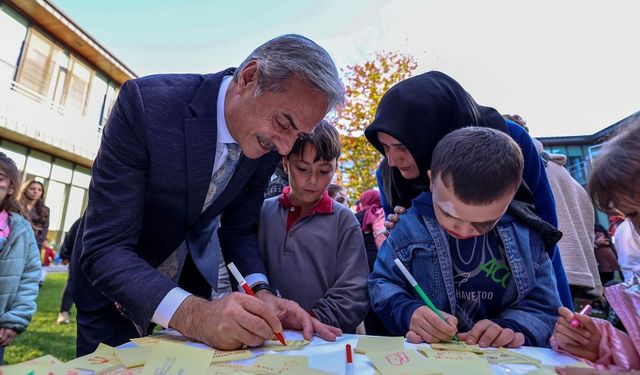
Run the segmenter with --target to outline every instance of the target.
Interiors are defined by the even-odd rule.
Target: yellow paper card
[[[369,336],[360,336],[356,347],[354,352],[361,354],[366,354],[374,352],[380,352],[399,351],[404,348],[404,337],[391,337]]]
[[[481,354],[485,351],[478,346],[480,345],[469,345],[461,341],[459,342],[439,343],[435,343],[431,344],[431,348],[435,350],[447,350],[454,351],[471,352]]]
[[[468,360],[473,360],[482,359],[481,355],[471,352],[456,351],[440,350],[435,350],[427,348],[422,347],[418,347],[418,350],[429,359],[448,360],[457,360],[461,361]]]
[[[95,352],[75,359],[66,363],[64,367],[83,370],[92,371],[96,374],[103,374],[106,372],[117,369],[123,365],[121,363],[113,353],[114,352],[114,348],[101,343],[98,347]]]
[[[531,364],[536,366],[540,365],[541,361],[537,359],[502,348],[495,350],[487,350],[482,353],[482,355],[489,363],[494,364]]]
[[[268,340],[259,348],[265,350],[280,351],[297,350],[302,348],[310,343],[310,341],[304,340],[287,340],[287,345],[285,346],[281,344],[278,340]]]
[[[180,343],[193,342],[193,340],[189,338],[183,336],[164,334],[155,334],[154,335],[131,339],[129,340],[135,343],[139,346],[152,346],[156,345],[161,342],[171,342]]]
[[[381,374],[388,375],[417,375],[438,374],[438,372],[434,372],[426,371],[429,361],[423,356],[413,349],[405,349],[407,350],[380,352],[369,352],[367,355],[374,366]]]
[[[481,356],[472,352],[456,351],[437,350],[421,349],[421,351],[428,359],[428,363],[425,367],[425,371],[447,375],[469,374],[492,375],[493,373],[487,360]]]
[[[251,358],[254,354],[249,350],[234,350],[230,351],[216,350],[215,351],[212,358],[211,363],[219,363],[245,359]]]
[[[209,367],[213,353],[211,349],[203,349],[177,343],[169,342],[161,342],[154,347],[146,362],[142,374],[145,375],[155,375],[159,374],[166,375],[176,375],[205,374]]]
[[[135,367],[137,368],[123,369],[116,370],[106,373],[104,374],[106,375],[139,375],[143,372],[143,367]]]
[[[127,368],[131,368],[141,366],[143,366],[154,348],[153,346],[138,346],[140,347],[121,349],[116,349],[114,353],[121,363]]]

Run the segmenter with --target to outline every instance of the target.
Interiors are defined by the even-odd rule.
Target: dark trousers
[[[5,347],[0,347],[0,366],[4,365],[4,355]]]
[[[76,355],[79,357],[94,352],[101,342],[114,347],[128,342],[130,338],[140,337],[132,322],[128,319],[123,317],[116,309],[114,305],[111,304],[98,310],[88,312],[77,308],[77,326]]]
[[[72,287],[71,289],[72,282],[71,277],[71,273],[69,273],[69,278],[65,287],[62,297],[60,309],[60,312],[69,312],[73,304],[72,293]]]

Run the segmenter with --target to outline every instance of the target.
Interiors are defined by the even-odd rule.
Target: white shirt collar
[[[223,77],[220,87],[217,99],[217,143],[237,143],[230,133],[225,119],[224,113],[225,99],[228,88],[232,80],[232,75],[227,76]]]

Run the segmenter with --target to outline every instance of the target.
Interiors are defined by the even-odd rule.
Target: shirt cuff
[[[160,303],[153,314],[152,321],[153,322],[165,328],[169,328],[169,322],[179,307],[186,298],[192,295],[192,294],[178,287],[176,287],[169,291]]]
[[[250,287],[260,282],[268,283],[268,279],[267,279],[266,275],[265,275],[261,273],[252,273],[245,277],[245,280]],[[241,293],[245,291],[239,286],[238,285],[238,289]]]

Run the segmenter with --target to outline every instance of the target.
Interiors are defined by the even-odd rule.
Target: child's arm
[[[543,347],[547,347],[549,339],[552,333],[557,314],[557,308],[561,305],[551,261],[543,248],[540,238],[532,234],[530,238],[530,250],[532,258],[533,272],[533,288],[521,300],[502,311],[497,319],[490,319],[501,327],[510,329],[523,334],[525,338],[524,345]]]
[[[455,334],[457,322],[453,316],[442,312],[448,320],[448,323],[443,322],[439,317],[425,306],[421,299],[413,294],[413,290],[393,261],[396,257],[392,235],[381,247],[374,265],[374,269],[369,278],[369,291],[372,309],[378,314],[391,335],[405,335],[413,342],[421,342],[431,339],[435,342],[443,341],[435,337],[446,338],[447,342]],[[421,330],[417,327],[427,327]]]
[[[25,264],[14,301],[0,317],[0,326],[4,328],[8,328],[20,333],[24,331],[31,320],[36,309],[36,299],[38,292],[38,283],[41,266],[39,251],[32,231],[26,231],[27,239],[18,243],[25,243],[28,248],[24,250],[25,256]]]
[[[599,319],[593,319],[586,315],[575,314],[568,309],[561,306],[558,310],[559,315],[551,341],[552,347],[557,350],[565,351],[577,357],[584,359],[593,365],[600,365],[599,368],[604,368],[620,370],[640,369],[640,358],[627,334],[616,329],[607,321]],[[570,323],[572,319],[577,319],[581,325],[574,328]]]
[[[363,321],[369,307],[369,299],[367,287],[367,280],[369,273],[368,263],[361,229],[358,222],[352,214],[348,212],[351,220],[342,227],[348,227],[338,237],[338,244],[335,274],[337,278],[334,284],[327,290],[322,298],[316,302],[312,309],[316,317],[323,323],[341,328],[345,332],[354,332],[358,324]]]

